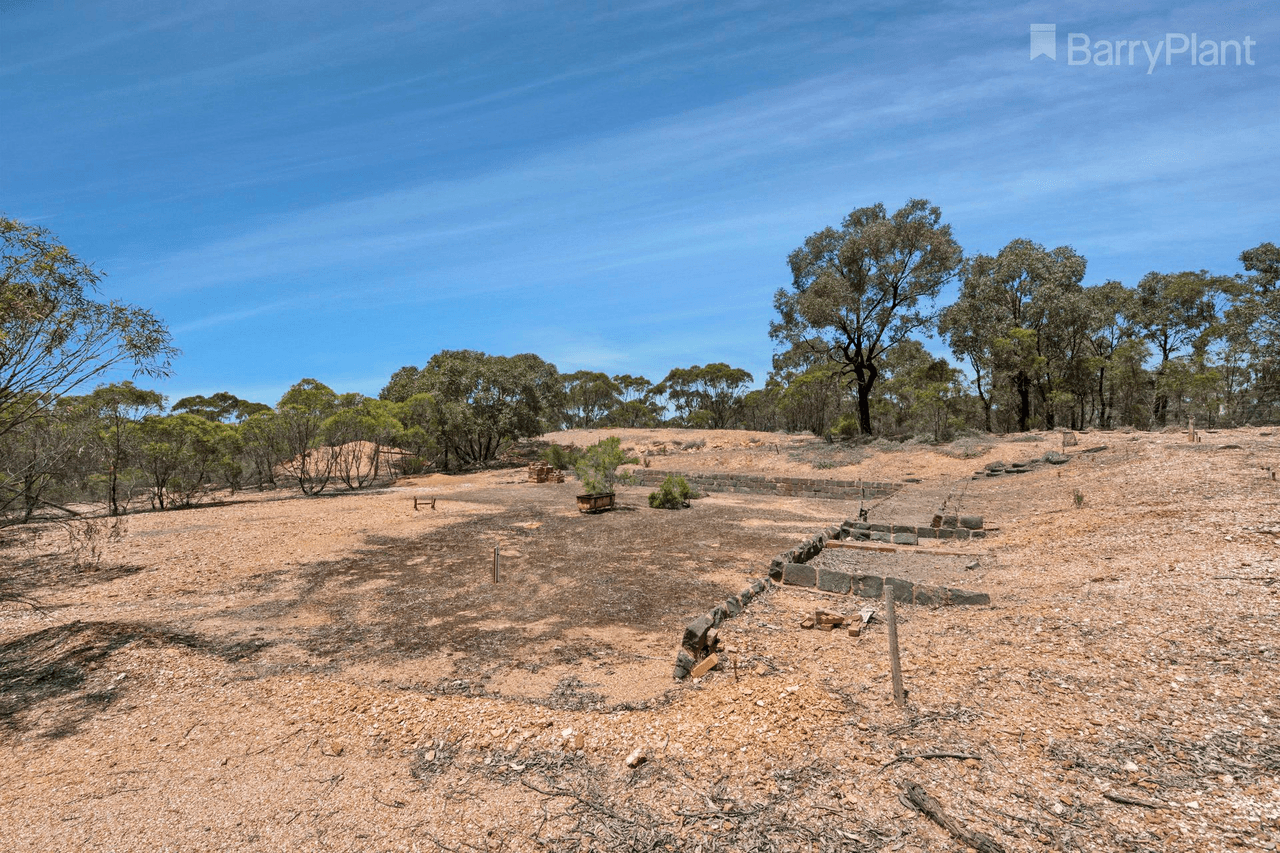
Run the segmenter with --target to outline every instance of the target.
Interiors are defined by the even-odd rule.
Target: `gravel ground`
[[[1274,849],[1280,830],[1279,664],[1276,631],[1280,489],[1267,470],[1280,448],[1266,430],[1234,430],[1189,446],[1180,435],[1106,433],[1082,436],[1069,464],[1015,476],[969,480],[986,462],[1030,459],[1061,446],[1057,435],[872,451],[849,470],[816,468],[790,456],[829,452],[804,438],[745,433],[695,433],[706,445],[672,452],[673,435],[624,431],[624,443],[668,446],[664,470],[708,470],[732,457],[739,471],[918,481],[872,511],[872,521],[924,512],[941,498],[983,515],[1000,532],[964,547],[972,557],[826,552],[818,558],[886,568],[884,573],[990,592],[990,608],[898,608],[908,706],[892,704],[883,624],[858,637],[797,627],[817,607],[853,613],[870,602],[786,587],[768,592],[724,626],[725,665],[699,680],[677,684],[668,678],[678,625],[765,570],[772,554],[853,513],[850,504],[744,495],[712,496],[679,513],[648,510],[638,489],[622,494],[633,510],[583,518],[571,510],[573,485],[526,485],[512,472],[425,478],[385,492],[318,499],[263,500],[130,517],[94,568],[76,567],[52,530],[35,539],[8,538],[0,620],[0,850],[963,850],[963,845],[903,796],[913,782],[937,800],[971,844],[1010,851]],[[505,585],[485,577],[494,543],[511,553]],[[412,512],[412,495],[436,494],[438,510]]]

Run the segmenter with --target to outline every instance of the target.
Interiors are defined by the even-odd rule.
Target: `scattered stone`
[[[638,747],[625,758],[625,765],[630,768],[635,768],[646,762],[647,757],[644,751],[643,747]]]
[[[811,629],[815,627],[816,621],[812,615],[807,615],[802,618],[799,626],[803,629]]]

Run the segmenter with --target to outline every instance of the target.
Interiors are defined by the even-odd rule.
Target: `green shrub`
[[[574,469],[583,454],[574,446],[563,446],[556,444],[552,444],[541,452],[541,458],[557,470],[569,470]]]
[[[613,493],[615,484],[619,482],[626,483],[632,480],[631,474],[618,475],[617,468],[623,464],[639,464],[639,459],[627,457],[621,448],[619,437],[609,437],[586,449],[576,462],[574,469],[587,494]]]
[[[677,475],[668,475],[658,490],[650,493],[648,500],[650,507],[654,508],[677,509],[688,506],[688,501],[697,496],[686,480],[682,477]]]
[[[422,474],[427,470],[428,461],[419,456],[402,456],[395,463],[395,467],[401,475],[408,476]]]
[[[848,439],[855,438],[861,435],[861,430],[859,418],[858,414],[843,414],[832,428],[830,434],[841,438]]]

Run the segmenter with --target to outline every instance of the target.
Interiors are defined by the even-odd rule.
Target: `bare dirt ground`
[[[622,488],[620,511],[583,517],[572,506],[576,483],[530,485],[517,470],[403,481],[385,491],[306,499],[274,494],[188,511],[131,515],[93,568],[74,567],[54,528],[7,539],[0,562],[0,850],[962,850],[965,846],[902,799],[903,784],[917,782],[957,820],[1001,850],[1273,850],[1280,831],[1279,665],[1276,635],[1280,486],[1264,466],[1280,464],[1280,440],[1265,429],[1207,432],[1196,446],[1179,434],[1083,434],[1069,464],[1021,475],[969,480],[988,461],[1026,461],[1062,447],[1056,434],[929,445],[832,446],[808,437],[708,431],[575,431],[546,438],[581,446],[614,434],[655,468],[915,482],[871,508],[871,520],[925,520],[944,499],[1000,528],[990,539],[949,546],[968,555],[825,552],[817,560],[991,593],[990,608],[898,608],[908,707],[893,706],[883,624],[858,637],[797,628],[816,606],[851,613],[871,603],[793,588],[773,589],[723,626],[730,665],[693,683],[669,677],[680,626],[766,570],[773,554],[856,512],[856,503],[739,494],[709,496],[678,512],[648,509],[642,488]],[[412,510],[413,495],[437,497],[436,509]],[[492,583],[493,547],[503,552],[500,583]],[[639,747],[646,760],[632,769],[623,760]]]

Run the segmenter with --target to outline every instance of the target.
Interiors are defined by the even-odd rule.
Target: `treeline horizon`
[[[1017,238],[995,255],[964,255],[936,207],[915,199],[891,215],[881,205],[855,210],[839,225],[814,233],[788,258],[793,281],[775,294],[773,367],[760,388],[750,372],[723,362],[672,368],[662,379],[585,370],[565,374],[534,353],[500,356],[473,350],[446,350],[395,371],[377,397],[338,392],[314,378],[301,379],[275,403],[244,400],[227,391],[168,400],[128,380],[76,393],[110,369],[132,364],[137,374],[168,375],[176,351],[163,324],[143,309],[88,298],[101,274],[80,263],[44,230],[1,218],[4,328],[0,341],[0,449],[4,462],[0,515],[24,520],[73,500],[98,499],[112,515],[124,513],[140,493],[155,508],[192,505],[216,489],[271,488],[285,483],[313,495],[335,484],[355,490],[400,474],[463,469],[493,461],[515,441],[564,428],[668,427],[806,432],[840,441],[882,436],[943,442],[965,432],[1010,433],[1042,428],[1159,429],[1193,418],[1204,427],[1280,421],[1280,378],[1276,372],[1280,248],[1269,242],[1242,251],[1240,272],[1150,272],[1132,287],[1115,280],[1085,286],[1086,260],[1067,245],[1051,249]],[[945,341],[955,362],[927,351],[924,338]],[[958,282],[960,295],[949,306],[936,304],[943,286]]]

